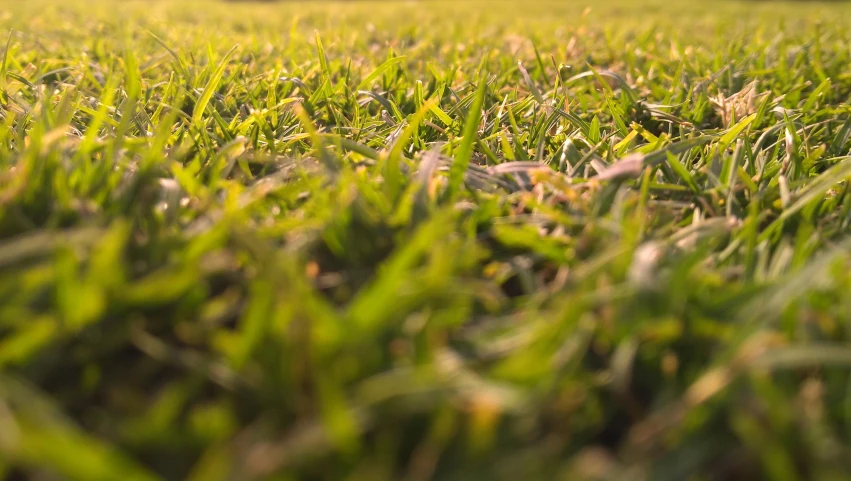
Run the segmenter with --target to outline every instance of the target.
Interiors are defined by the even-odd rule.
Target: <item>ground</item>
[[[851,4],[806,2],[473,1],[232,3],[184,1],[37,0],[0,3],[0,32],[6,32],[0,76],[0,479],[376,480],[842,480],[851,469],[851,239],[851,161]]]

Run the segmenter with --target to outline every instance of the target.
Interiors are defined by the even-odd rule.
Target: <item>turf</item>
[[[839,3],[603,1],[447,2],[244,3],[36,1],[0,3],[0,31],[6,32],[0,75],[0,478],[52,480],[636,480],[841,480],[851,471],[851,238],[851,140],[851,6]]]

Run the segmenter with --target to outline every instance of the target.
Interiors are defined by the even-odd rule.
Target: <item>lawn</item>
[[[573,481],[846,480],[851,470],[851,3],[599,0],[224,3],[208,1],[0,1],[0,480],[62,480]]]

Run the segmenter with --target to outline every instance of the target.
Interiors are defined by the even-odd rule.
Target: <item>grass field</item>
[[[0,101],[0,479],[19,480],[565,480],[846,480],[851,472],[851,31],[851,3],[628,1],[482,1],[234,3],[5,0],[0,12]]]

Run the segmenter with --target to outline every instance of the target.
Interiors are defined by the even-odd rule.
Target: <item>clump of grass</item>
[[[786,4],[696,6],[612,1],[592,9],[553,2],[523,4],[363,3],[327,4],[91,3],[5,5],[1,23],[8,32],[0,70],[0,476],[9,479],[404,479],[417,480],[532,479],[845,479],[851,445],[849,251],[851,148],[848,6],[811,4],[806,14]]]

